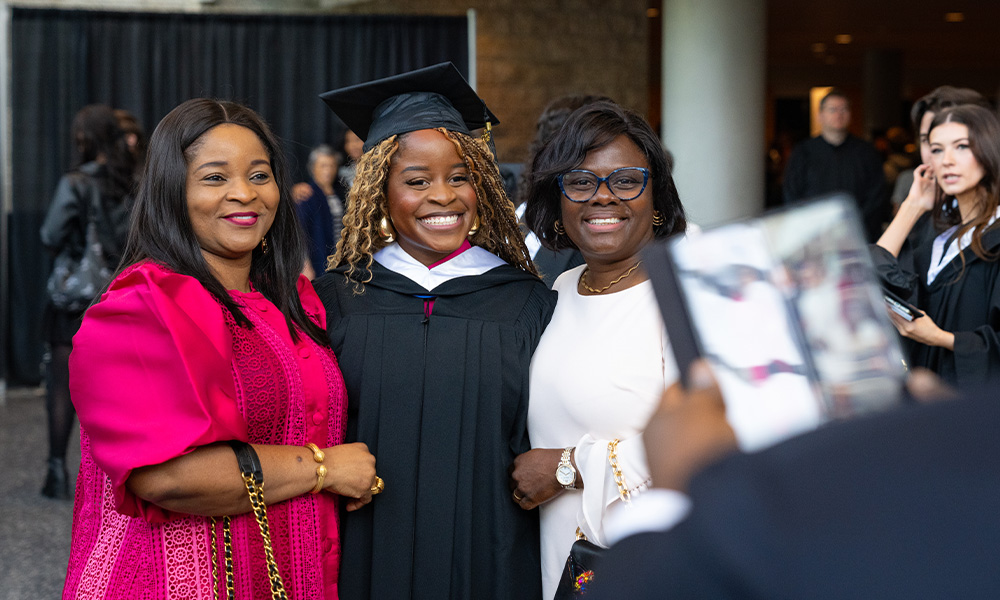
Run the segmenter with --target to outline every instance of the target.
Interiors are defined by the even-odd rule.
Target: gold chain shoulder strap
[[[235,452],[245,486],[248,492],[255,519],[261,532],[271,589],[272,600],[287,600],[287,594],[274,557],[269,531],[269,525],[263,493],[263,474],[259,459],[251,445],[243,442],[232,441],[228,442]],[[234,596],[233,562],[231,532],[231,518],[226,515],[223,520],[224,555],[227,595],[227,600],[232,600]],[[212,549],[213,567],[213,599],[218,600],[218,587],[216,583],[218,575],[218,566],[216,531],[216,519],[212,516],[210,541]]]
[[[619,466],[616,450],[620,439],[617,438],[608,443],[608,461],[618,488],[619,494],[622,501],[625,505],[630,505],[631,495],[629,490],[623,473]]]

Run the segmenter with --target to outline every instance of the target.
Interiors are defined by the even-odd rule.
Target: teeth
[[[236,216],[230,217],[234,220],[241,221],[249,221],[254,219],[257,217],[254,215],[243,215],[241,216]]]
[[[617,218],[595,218],[593,219],[588,219],[587,222],[591,224],[598,225],[607,225],[619,223],[623,219]]]
[[[423,223],[430,225],[452,225],[457,223],[460,215],[450,215],[448,216],[437,216],[427,217],[420,219]]]

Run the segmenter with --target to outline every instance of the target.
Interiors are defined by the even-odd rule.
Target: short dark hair
[[[920,123],[927,112],[937,113],[946,108],[955,106],[968,105],[973,105],[985,108],[990,108],[989,102],[978,92],[969,88],[959,88],[946,85],[939,87],[916,101],[911,110],[910,115],[914,131],[919,135]]]
[[[279,193],[279,200],[273,224],[267,233],[268,252],[264,253],[260,247],[253,250],[250,277],[255,287],[283,312],[293,337],[297,337],[295,324],[319,344],[329,345],[325,333],[305,315],[297,291],[296,283],[306,256],[304,241],[290,196],[287,164],[279,142],[262,118],[252,110],[237,103],[197,97],[180,104],[162,119],[151,136],[146,164],[133,212],[128,239],[119,272],[130,265],[145,260],[158,262],[178,273],[195,278],[228,309],[237,323],[247,327],[250,323],[222,284],[215,278],[203,256],[189,216],[186,194],[187,171],[189,157],[203,141],[203,135],[218,125],[232,124],[247,128],[257,136],[267,152]]]
[[[575,111],[562,127],[534,158],[527,184],[525,221],[546,247],[553,250],[576,247],[568,237],[555,233],[554,224],[561,216],[562,195],[558,183],[559,175],[580,165],[588,153],[605,146],[621,135],[628,137],[644,154],[650,167],[650,184],[653,200],[653,208],[663,214],[664,223],[654,228],[655,237],[665,237],[686,230],[686,221],[684,211],[671,175],[667,154],[654,130],[643,117],[609,100],[586,105]]]
[[[826,103],[828,99],[835,97],[843,99],[850,107],[850,100],[844,91],[837,88],[833,88],[828,92],[824,95],[819,104],[819,109],[822,110]]]

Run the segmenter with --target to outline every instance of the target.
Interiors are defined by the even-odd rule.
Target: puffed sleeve
[[[162,463],[210,443],[234,439],[247,441],[247,425],[238,408],[232,370],[232,339],[222,314],[223,308],[196,280],[147,262],[125,272],[110,287],[100,301],[88,310],[78,334],[74,337],[70,365],[71,396],[83,427],[89,436],[94,461],[110,478],[117,510],[125,515],[142,517],[153,522],[171,518],[171,513],[135,497],[124,486],[133,468]]]

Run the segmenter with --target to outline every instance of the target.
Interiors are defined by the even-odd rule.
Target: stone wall
[[[569,93],[604,94],[643,114],[647,113],[649,78],[649,19],[647,15],[647,0],[468,0],[468,4],[447,0],[372,0],[332,10],[338,12],[381,14],[465,14],[467,8],[475,8],[477,24],[477,89],[502,122],[494,134],[501,162],[519,162],[525,159],[538,115],[551,99]]]

